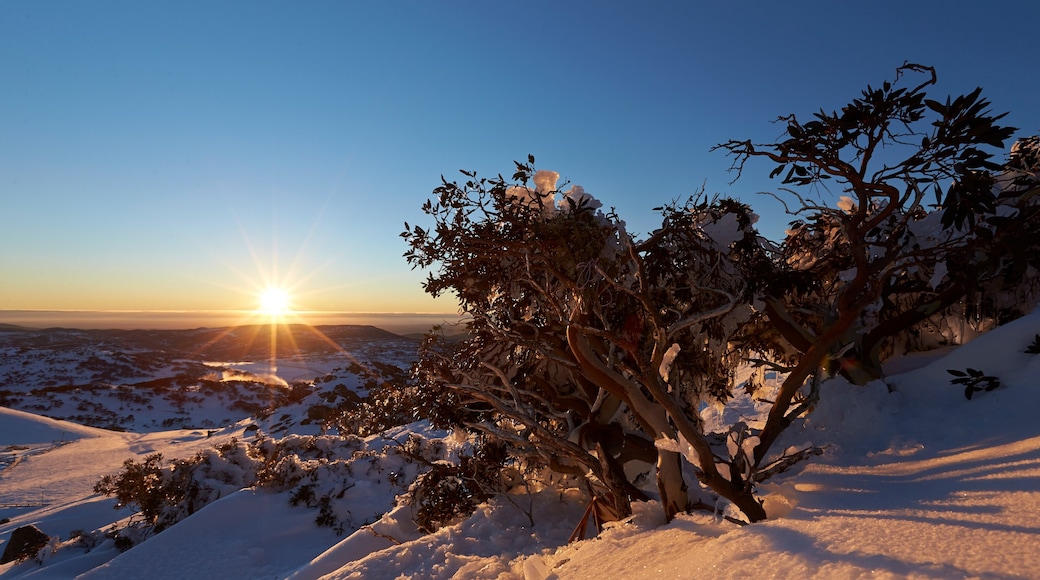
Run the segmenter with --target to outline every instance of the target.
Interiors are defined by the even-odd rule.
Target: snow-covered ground
[[[449,437],[417,425],[363,441],[375,469],[357,475],[344,500],[359,524],[338,537],[332,529],[314,525],[315,510],[289,506],[286,494],[249,488],[224,496],[175,525],[122,553],[107,539],[88,550],[68,542],[71,530],[95,530],[131,514],[111,509],[114,500],[94,495],[91,487],[103,475],[117,471],[123,460],[160,452],[167,457],[185,457],[233,437],[248,438],[241,423],[221,430],[119,434],[0,408],[0,519],[0,542],[20,525],[34,524],[51,536],[61,536],[38,559],[0,566],[0,578],[320,578],[749,578],[1040,578],[1040,355],[1023,352],[1040,332],[1040,311],[944,354],[905,361],[899,374],[867,387],[855,387],[836,380],[824,384],[821,403],[807,421],[787,433],[782,445],[824,444],[825,453],[766,483],[762,490],[770,520],[743,527],[704,513],[684,515],[665,525],[657,505],[636,505],[633,517],[611,525],[598,537],[566,544],[584,509],[578,493],[544,491],[493,499],[467,519],[426,536],[417,531],[408,506],[393,506],[399,490],[384,475],[405,469],[401,456],[383,453],[414,431],[426,438]],[[966,399],[963,386],[952,385],[947,370],[971,368],[999,378],[1001,387]],[[359,515],[367,509],[381,519]]]
[[[372,386],[388,380],[390,374],[407,370],[416,356],[416,341],[370,327],[341,326],[316,328],[297,326],[281,333],[282,345],[270,356],[272,345],[268,336],[258,335],[260,327],[174,331],[91,331],[60,329],[7,329],[0,332],[0,406],[108,429],[142,432],[192,428],[211,430],[227,427],[251,414],[262,415],[264,410],[284,406],[287,399],[316,404],[294,386],[310,391],[339,384],[362,395]]]

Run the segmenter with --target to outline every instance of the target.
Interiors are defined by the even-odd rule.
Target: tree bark
[[[670,522],[676,515],[685,511],[689,508],[688,487],[682,476],[682,460],[680,454],[671,451],[659,450],[657,464],[657,484],[665,514],[666,520]]]
[[[664,409],[657,403],[646,398],[637,384],[633,383],[608,367],[598,358],[587,338],[572,324],[567,331],[568,343],[586,378],[601,388],[619,397],[629,408],[648,432],[655,438],[675,438]],[[657,483],[667,520],[671,521],[677,513],[686,511],[689,507],[688,488],[683,478],[678,454],[659,450],[658,455]]]

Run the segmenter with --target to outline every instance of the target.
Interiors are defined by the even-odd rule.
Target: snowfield
[[[904,359],[888,379],[860,388],[835,379],[823,385],[820,405],[800,426],[789,429],[779,447],[825,446],[824,453],[765,483],[761,490],[770,519],[742,527],[715,514],[693,513],[664,524],[659,506],[636,503],[633,517],[610,525],[598,537],[566,543],[586,507],[578,490],[517,492],[482,505],[467,519],[424,536],[412,521],[411,508],[396,501],[403,490],[390,476],[415,477],[404,457],[387,451],[414,435],[426,441],[440,441],[450,456],[462,442],[419,423],[359,442],[368,470],[355,466],[344,496],[354,526],[337,531],[315,525],[315,510],[289,504],[287,493],[248,487],[221,497],[175,525],[121,553],[101,534],[93,547],[75,543],[70,531],[96,531],[132,514],[128,509],[113,510],[114,500],[92,493],[98,478],[117,471],[124,460],[161,452],[167,458],[185,457],[231,439],[250,439],[246,421],[214,431],[185,430],[138,433],[106,431],[0,407],[0,522],[0,543],[18,526],[33,524],[55,539],[35,559],[0,566],[0,578],[378,578],[510,578],[530,580],[578,578],[1040,578],[1040,355],[1023,352],[1040,332],[1040,310],[946,353]],[[965,399],[963,386],[951,385],[948,370],[978,369],[999,379],[1001,387]]]

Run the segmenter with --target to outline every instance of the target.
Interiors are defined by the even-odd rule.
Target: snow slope
[[[247,489],[225,497],[121,555],[107,543],[90,550],[63,548],[36,561],[0,566],[0,578],[216,578],[515,578],[519,579],[760,577],[803,578],[1040,578],[1040,356],[1022,352],[1040,331],[1040,311],[982,336],[936,359],[919,358],[903,368],[915,368],[863,388],[834,380],[824,384],[821,403],[810,418],[786,434],[782,445],[825,444],[826,453],[766,483],[763,489],[769,521],[741,527],[708,514],[683,515],[664,525],[659,507],[640,503],[630,519],[612,525],[596,538],[565,544],[584,508],[577,492],[517,494],[481,505],[471,518],[424,536],[415,529],[407,506],[393,508],[392,490],[371,488],[357,506],[384,504],[385,517],[340,537],[313,524],[314,511],[287,506],[285,495]],[[0,516],[12,519],[0,526],[0,542],[18,525],[33,523],[66,539],[69,529],[95,529],[128,514],[111,510],[111,500],[91,495],[92,479],[113,471],[127,457],[158,451],[180,457],[235,434],[224,430],[207,441],[204,432],[167,432],[148,435],[76,429],[63,423],[4,410],[0,418],[1,445],[42,446],[50,450],[32,455],[23,449],[20,461],[0,472],[0,506],[21,502],[38,507],[0,508]],[[947,369],[977,368],[1000,379],[1001,387],[966,400],[961,386],[951,385]]]
[[[1040,421],[1040,356],[1022,352],[1040,330],[1040,313],[1035,313],[981,337],[922,368],[890,378],[893,394],[882,383],[860,388],[834,381],[827,384],[819,406],[800,432],[786,434],[791,443],[810,440],[830,447],[824,456],[766,486],[769,521],[720,533],[720,527],[701,516],[684,517],[663,528],[638,516],[629,531],[612,530],[602,538],[560,550],[549,559],[558,578],[576,578],[636,574],[655,577],[722,578],[764,577],[871,578],[1040,578]],[[947,369],[979,368],[1000,378],[1002,387],[966,400],[961,387],[951,385]]]
[[[310,511],[291,507],[282,495],[250,490],[243,490],[211,503],[188,519],[141,544],[146,550],[132,549],[78,577],[86,579],[124,578],[281,578],[291,574],[300,562],[318,555],[330,541],[332,535],[327,528],[319,528],[314,523],[314,515]]]
[[[109,436],[111,432],[70,422],[53,419],[13,409],[0,407],[0,421],[5,426],[0,431],[0,446],[19,445],[50,445],[73,441],[85,437]]]
[[[882,383],[857,388],[834,380],[827,384],[821,405],[800,431],[786,434],[790,443],[829,444],[825,455],[767,485],[766,505],[772,520],[751,526],[736,526],[702,514],[686,515],[665,526],[655,506],[641,506],[630,520],[607,529],[601,536],[541,553],[542,543],[532,538],[527,553],[504,566],[501,557],[469,558],[463,539],[493,545],[503,537],[521,538],[527,536],[519,523],[494,529],[476,524],[489,516],[481,510],[469,521],[439,532],[439,551],[426,548],[433,538],[398,545],[342,567],[329,578],[423,577],[603,578],[612,577],[691,578],[803,577],[826,578],[1040,578],[1040,424],[1035,417],[1040,404],[1040,356],[1021,352],[1040,331],[1040,312],[985,335],[922,368],[889,379],[893,393]],[[980,368],[1001,378],[1002,388],[965,400],[962,388],[950,384],[947,369]],[[578,520],[575,511],[559,510],[535,527],[548,537]]]

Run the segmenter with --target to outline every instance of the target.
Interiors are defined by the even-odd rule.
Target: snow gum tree
[[[1038,265],[1036,174],[1024,151],[1002,167],[986,149],[1001,148],[1016,129],[997,124],[1004,115],[992,115],[980,89],[944,102],[928,99],[925,90],[937,82],[934,69],[908,63],[898,70],[896,81],[869,88],[839,111],[814,113],[809,121],[792,115],[780,118],[786,133],[780,141],[764,144],[733,140],[718,146],[732,155],[738,175],[748,160],[761,157],[775,165],[770,177],[781,177],[784,187],[777,196],[798,219],[791,225],[765,299],[764,323],[780,340],[773,350],[789,353],[793,364],[761,435],[754,459],[760,463],[777,435],[816,398],[813,391],[795,410],[790,409],[805,381],[822,366],[861,384],[880,377],[883,353],[906,347],[907,334],[920,333],[922,324],[946,312],[975,317],[968,304],[987,304],[990,316],[1014,317],[1036,297],[1033,283]],[[836,208],[813,200],[830,186],[843,194]],[[923,81],[910,88],[901,84],[912,75],[923,75]]]
[[[750,464],[740,444],[731,455],[724,442],[714,448],[697,415],[703,401],[728,398],[733,366],[728,339],[750,315],[749,303],[760,268],[770,267],[748,207],[732,200],[702,200],[662,208],[662,226],[642,241],[630,236],[616,214],[601,212],[599,203],[576,185],[565,192],[556,189],[557,174],[533,169],[533,158],[518,164],[513,183],[463,172],[467,179],[463,184],[443,180],[423,209],[435,221],[430,229],[406,226],[407,259],[411,265],[431,270],[424,288],[434,296],[451,290],[472,320],[464,340],[452,346],[428,344],[421,356],[419,375],[434,415],[507,442],[516,453],[557,470],[589,476],[619,518],[630,512],[629,500],[645,498],[634,484],[640,460],[654,462],[658,489],[668,518],[696,506],[683,475],[682,457],[689,459],[702,485],[734,503],[752,522],[766,517],[750,479]]]
[[[773,144],[734,139],[717,147],[731,154],[738,174],[749,160],[763,158],[784,185],[776,195],[796,218],[781,245],[760,238],[750,207],[731,199],[701,197],[659,208],[662,225],[642,238],[628,234],[622,220],[577,186],[560,191],[557,173],[535,170],[533,157],[517,165],[512,181],[465,172],[462,183],[445,179],[422,208],[432,226],[405,226],[406,261],[429,272],[424,288],[433,295],[453,293],[470,319],[465,335],[454,343],[429,336],[416,367],[423,407],[438,422],[484,434],[530,464],[585,478],[618,518],[630,512],[630,501],[645,497],[638,484],[651,465],[666,517],[726,498],[751,522],[766,518],[754,484],[817,450],[770,452],[781,433],[818,401],[820,378],[839,373],[861,385],[880,377],[885,356],[913,349],[946,317],[987,318],[998,324],[1028,311],[1040,296],[1040,187],[1037,138],[1019,141],[1006,164],[992,158],[1015,130],[1000,125],[979,90],[942,102],[926,98],[937,77],[930,67],[908,64],[899,69],[895,81],[868,88],[839,111],[782,117],[786,135]],[[728,402],[735,368],[754,362],[770,364],[786,373],[762,424],[735,423],[722,433],[707,433],[700,414],[707,404]],[[921,80],[913,87],[902,86],[910,76]]]

